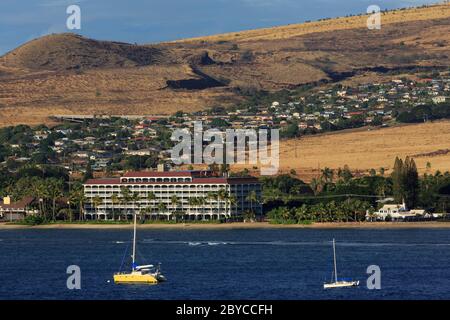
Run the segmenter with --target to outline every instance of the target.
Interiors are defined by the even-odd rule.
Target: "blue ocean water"
[[[132,286],[116,285],[112,283],[112,276],[119,268],[126,248],[130,246],[131,230],[49,230],[26,229],[22,230],[0,230],[0,299],[274,299],[450,299],[450,231],[446,229],[404,229],[390,230],[336,229],[188,230],[139,230],[138,254],[140,263],[161,262],[168,282],[153,286]],[[322,289],[323,282],[330,280],[333,266],[331,241],[335,237],[337,242],[338,270],[339,277],[352,278],[361,282],[361,287],[329,290]],[[81,290],[68,290],[66,286],[66,268],[70,265],[78,265],[81,269]],[[369,290],[366,285],[367,275],[366,270],[369,265],[378,265],[381,269],[381,290]]]

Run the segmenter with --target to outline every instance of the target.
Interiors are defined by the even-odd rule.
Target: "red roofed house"
[[[143,171],[139,172],[128,172],[119,178],[97,179],[88,180],[84,185],[84,190],[87,201],[85,208],[85,214],[88,219],[110,219],[114,213],[116,217],[125,215],[130,218],[134,212],[154,218],[163,218],[168,220],[174,217],[174,213],[184,216],[185,220],[214,219],[240,217],[247,211],[252,211],[257,215],[262,214],[261,195],[261,186],[257,178],[234,178],[213,176],[210,171]],[[123,188],[127,188],[131,193],[136,193],[140,194],[140,200],[133,202],[132,200],[124,201]],[[113,194],[123,201],[113,204],[111,199]],[[93,199],[98,196],[102,202],[95,207]],[[175,195],[178,199],[178,203],[172,200]]]
[[[6,195],[0,202],[0,221],[11,221],[22,220],[26,216],[31,214],[35,214],[37,211],[31,208],[31,204],[33,203],[34,199],[33,197],[26,197],[21,200],[16,202],[12,202],[10,197]]]

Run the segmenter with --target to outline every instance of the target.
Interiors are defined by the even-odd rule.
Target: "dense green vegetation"
[[[377,201],[392,197],[394,203],[406,203],[408,208],[422,208],[432,212],[446,212],[450,206],[450,172],[442,173],[438,171],[433,174],[429,173],[419,176],[414,160],[409,157],[404,160],[396,159],[393,172],[387,177],[384,167],[377,170],[372,169],[369,176],[354,177],[347,166],[336,170],[325,168],[321,170],[321,175],[307,184],[293,176],[285,175],[272,178],[267,177],[261,178],[263,185],[263,199],[267,218],[274,223],[291,223],[361,221],[365,219],[366,211],[373,212],[383,204]]]
[[[355,177],[347,166],[336,170],[323,168],[319,177],[315,178],[308,184],[295,177],[295,173],[273,177],[260,177],[263,188],[262,199],[267,218],[274,223],[300,223],[346,221],[362,221],[367,211],[372,212],[382,205],[376,200],[393,197],[395,203],[400,203],[404,200],[409,208],[424,208],[431,212],[446,212],[450,206],[450,172],[429,173],[419,176],[413,159],[408,158],[404,160],[396,159],[393,172],[387,176],[384,169],[372,170],[369,176]],[[11,195],[15,201],[30,196],[38,200],[33,205],[39,212],[38,218],[28,218],[23,223],[32,225],[52,221],[74,221],[83,219],[83,208],[86,201],[80,181],[69,181],[68,172],[58,167],[45,165],[25,165],[12,172],[5,168],[0,173],[0,192],[2,196]],[[223,193],[210,195],[210,199],[228,199],[231,205],[234,199]],[[132,202],[136,200],[134,195],[124,193],[123,201]],[[249,211],[244,218],[253,221],[256,217]],[[246,176],[242,172],[236,176]],[[202,203],[198,198],[198,207]],[[431,171],[431,163],[428,170]]]
[[[272,210],[267,214],[267,218],[273,223],[285,223],[292,224],[299,223],[322,222],[347,222],[351,221],[356,222],[365,220],[366,210],[373,210],[373,208],[369,202],[356,199],[347,199],[346,201],[338,202],[333,200],[326,203],[320,203],[313,205],[308,205],[304,204],[298,207],[291,208],[287,207],[279,207]]]
[[[450,102],[443,103],[432,105],[421,105],[414,107],[410,110],[399,113],[397,117],[397,121],[407,123],[415,123],[424,122],[429,120],[448,119],[450,118]]]

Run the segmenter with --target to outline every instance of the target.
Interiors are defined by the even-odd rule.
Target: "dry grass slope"
[[[382,30],[367,30],[365,16],[336,19],[268,29],[254,30],[235,34],[221,35],[199,39],[152,45],[137,45],[88,39],[72,34],[50,35],[27,43],[0,58],[0,126],[22,123],[48,122],[48,115],[56,114],[168,114],[180,110],[191,111],[204,109],[216,105],[227,105],[235,103],[242,99],[238,92],[245,90],[278,90],[316,81],[329,80],[343,72],[354,73],[353,81],[364,81],[366,74],[374,75],[370,68],[383,67],[393,69],[417,67],[446,68],[450,66],[450,4],[392,12],[382,15]],[[206,78],[202,74],[223,83],[223,86],[184,87],[180,90],[167,85],[180,80],[184,83],[202,81]],[[379,80],[390,75],[375,74]]]
[[[450,170],[450,152],[435,152],[450,149],[450,121],[439,121],[419,124],[379,129],[368,131],[349,132],[306,137],[299,140],[289,140],[282,144],[280,150],[280,163],[282,171],[288,172],[293,168],[301,175],[307,179],[317,174],[317,168],[328,167],[334,169],[342,167],[346,164],[353,170],[366,171],[372,168],[378,170],[381,166],[388,170],[392,169],[395,157],[402,157],[411,156],[415,158],[420,173],[426,172],[426,165],[429,161],[432,165],[432,171],[439,170],[443,172]]]
[[[180,43],[206,41],[225,41],[242,42],[249,41],[272,40],[285,39],[315,33],[362,28],[366,27],[369,15],[360,15],[362,16],[342,17],[338,18],[291,25],[236,32],[178,40],[173,42]],[[450,4],[441,4],[422,8],[412,8],[405,10],[399,10],[382,13],[382,25],[401,23],[424,20],[439,19],[450,17]]]
[[[414,158],[420,173],[440,171],[450,171],[450,120],[419,124],[403,125],[394,127],[368,130],[350,130],[337,133],[330,133],[281,141],[279,159],[280,159],[279,174],[290,174],[293,169],[302,180],[309,182],[312,178],[320,176],[320,170],[326,167],[336,170],[348,165],[355,174],[368,174],[370,169],[374,169],[378,171],[382,166],[385,170],[386,174],[390,174],[396,157],[405,158],[409,156]],[[232,171],[239,172],[246,168],[253,174],[258,175],[260,171],[260,165],[235,165],[231,167]],[[428,161],[432,165],[431,170],[427,169]]]

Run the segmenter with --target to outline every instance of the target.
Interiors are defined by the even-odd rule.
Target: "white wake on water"
[[[147,243],[162,244],[178,244],[192,246],[210,246],[233,245],[239,246],[240,245],[254,245],[277,246],[329,246],[330,241],[326,240],[322,241],[282,241],[278,240],[274,241],[227,241],[207,240],[193,241],[171,240],[145,239],[141,242]],[[450,243],[405,243],[383,242],[362,242],[341,241],[337,242],[337,246],[360,247],[380,247],[384,246],[397,247],[432,246],[450,246]]]

